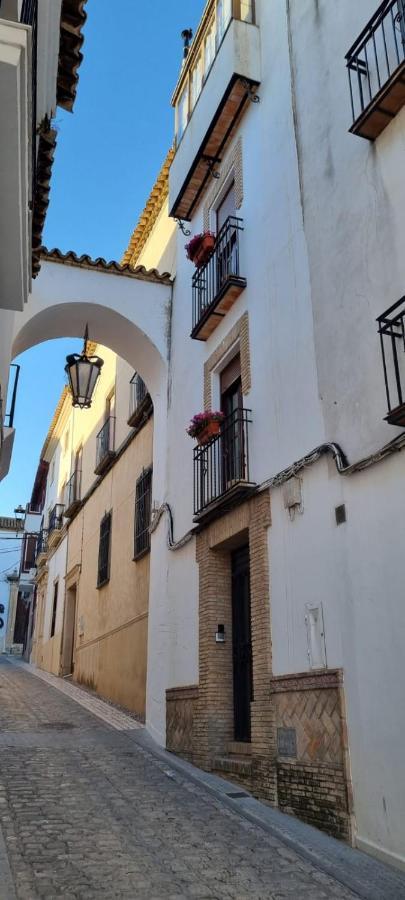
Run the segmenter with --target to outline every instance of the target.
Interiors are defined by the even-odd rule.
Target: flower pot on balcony
[[[207,232],[202,234],[194,236],[186,247],[187,255],[190,260],[199,268],[207,263],[214,249],[216,239],[214,234],[210,232]]]
[[[203,430],[196,435],[197,441],[199,445],[204,445],[212,438],[219,435],[221,429],[221,425],[220,421],[214,421],[216,420],[210,422],[205,426]]]

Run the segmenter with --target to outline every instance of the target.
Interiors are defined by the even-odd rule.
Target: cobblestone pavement
[[[18,900],[35,900],[39,898],[137,898],[151,900],[216,900],[231,898],[259,900],[353,900],[356,895],[307,862],[282,843],[228,809],[203,788],[170,772],[165,765],[134,743],[123,730],[117,730],[44,681],[0,657],[0,822]],[[10,900],[2,876],[3,859],[0,847],[0,900]]]

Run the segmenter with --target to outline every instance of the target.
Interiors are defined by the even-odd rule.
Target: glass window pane
[[[204,58],[204,72],[205,78],[209,71],[215,56],[215,23],[213,20],[210,25],[205,39]]]
[[[217,6],[216,10],[217,16],[217,46],[219,46],[231,19],[232,11],[232,0],[217,0]]]
[[[191,78],[191,108],[193,109],[201,91],[202,83],[202,57],[200,56],[193,70]]]

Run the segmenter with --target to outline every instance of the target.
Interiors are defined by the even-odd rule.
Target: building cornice
[[[166,200],[168,195],[169,187],[169,177],[170,167],[175,153],[174,148],[171,148],[166,157],[141,215],[133,232],[127,248],[122,258],[122,264],[125,265],[135,266],[156,222]]]
[[[71,395],[68,386],[65,385],[62,390],[59,400],[56,406],[52,420],[40,454],[40,461],[46,460],[46,455],[53,437],[67,397]]]

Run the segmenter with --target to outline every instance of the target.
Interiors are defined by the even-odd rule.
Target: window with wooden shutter
[[[152,489],[152,468],[143,471],[136,483],[135,522],[135,537],[134,558],[136,559],[150,550],[150,531],[151,511]]]
[[[105,515],[101,521],[100,526],[99,553],[98,560],[98,572],[97,587],[101,587],[109,581],[110,575],[110,560],[111,538],[112,512],[110,512]]]

